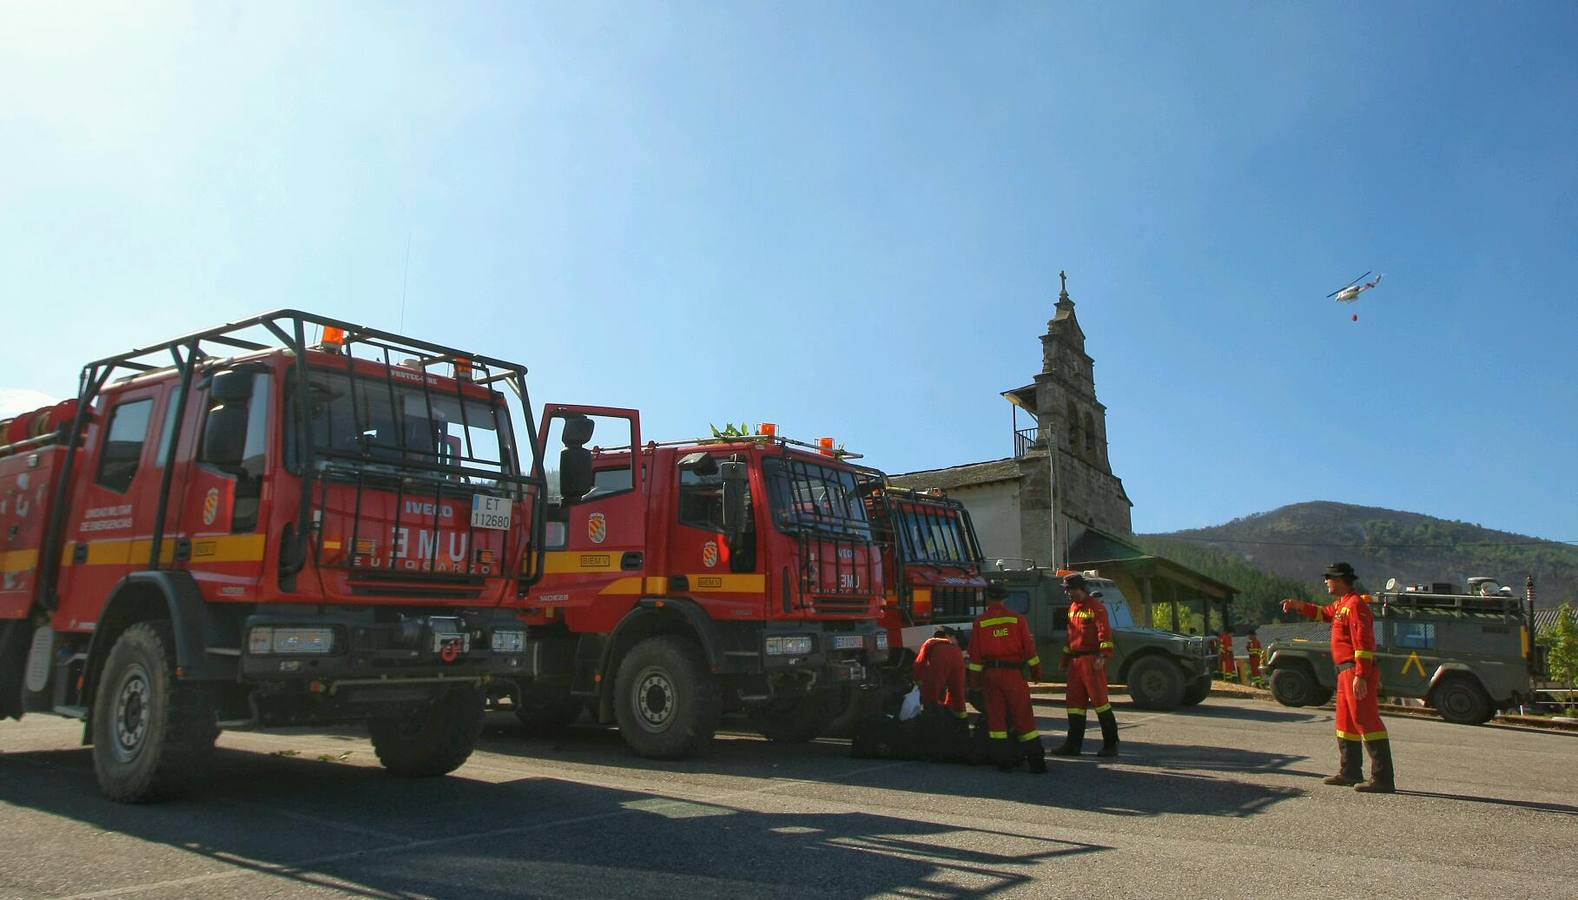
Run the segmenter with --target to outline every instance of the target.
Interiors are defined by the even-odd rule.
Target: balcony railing
[[[1039,431],[1038,426],[1032,426],[1027,428],[1015,430],[1014,455],[1017,458],[1022,456],[1038,443],[1039,437]]]

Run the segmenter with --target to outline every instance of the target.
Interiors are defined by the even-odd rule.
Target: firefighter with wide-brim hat
[[[1333,562],[1322,575],[1328,592],[1336,600],[1323,606],[1302,600],[1284,599],[1282,610],[1332,623],[1330,648],[1338,679],[1335,721],[1339,751],[1339,771],[1325,780],[1326,785],[1353,786],[1358,792],[1395,792],[1393,765],[1389,737],[1378,712],[1380,677],[1375,654],[1374,618],[1369,597],[1356,589],[1357,574],[1348,562]],[[1370,755],[1371,780],[1363,781],[1363,753]]]
[[[1042,677],[1041,663],[1026,616],[1009,608],[1004,602],[1008,593],[999,583],[987,587],[988,607],[973,621],[968,666],[972,678],[982,687],[992,758],[1000,771],[1011,771],[1023,757],[1032,773],[1046,772],[1045,749],[1036,726],[1026,675],[1027,668],[1037,681]]]
[[[1116,723],[1108,695],[1106,661],[1114,653],[1114,643],[1108,613],[1098,594],[1088,592],[1086,579],[1079,573],[1069,573],[1063,577],[1063,588],[1069,599],[1068,643],[1064,650],[1063,667],[1067,673],[1066,696],[1067,732],[1064,743],[1052,751],[1055,755],[1076,756],[1081,752],[1088,713],[1094,711],[1100,724],[1104,742],[1097,756],[1109,757],[1117,755],[1119,742]]]

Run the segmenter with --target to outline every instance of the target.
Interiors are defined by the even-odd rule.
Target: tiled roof
[[[889,481],[897,486],[918,489],[942,488],[946,489],[987,484],[995,482],[1018,480],[1021,476],[1018,459],[1010,458],[1001,460],[969,464],[945,468],[889,475]]]

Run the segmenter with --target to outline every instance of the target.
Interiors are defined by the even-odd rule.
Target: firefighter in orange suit
[[[1101,726],[1103,744],[1097,756],[1114,757],[1118,751],[1117,727],[1108,696],[1106,661],[1115,651],[1108,613],[1098,594],[1088,593],[1084,577],[1076,573],[1064,576],[1063,587],[1071,602],[1069,607],[1068,644],[1065,648],[1063,663],[1067,672],[1066,705],[1068,728],[1064,743],[1052,752],[1058,756],[1077,756],[1081,753],[1088,711],[1094,711]]]
[[[1219,634],[1220,646],[1219,658],[1222,675],[1226,678],[1231,679],[1236,678],[1236,664],[1231,631],[1225,629]]]
[[[1027,619],[1004,604],[1007,592],[999,583],[987,587],[988,606],[973,622],[968,669],[982,686],[992,754],[1000,771],[1011,771],[1022,755],[1032,773],[1046,772],[1045,749],[1037,729],[1024,670],[1027,666],[1037,681],[1042,677],[1041,665]],[[1010,725],[1015,737],[1010,741]]]
[[[1395,792],[1393,764],[1388,736],[1378,712],[1379,674],[1375,654],[1373,615],[1367,596],[1359,594],[1353,585],[1357,578],[1352,567],[1344,561],[1331,564],[1323,575],[1328,593],[1337,600],[1324,606],[1292,599],[1282,601],[1283,612],[1297,612],[1309,618],[1332,622],[1331,654],[1338,673],[1336,725],[1340,764],[1338,773],[1324,780],[1326,784],[1344,786],[1353,785],[1358,792]],[[1361,746],[1371,759],[1371,776],[1368,782],[1363,781]]]
[[[1255,633],[1251,633],[1246,643],[1246,651],[1248,655],[1249,672],[1252,677],[1259,677],[1261,673],[1261,668],[1263,653],[1262,646]]]
[[[913,665],[914,676],[923,706],[921,729],[924,755],[933,760],[951,760],[967,755],[968,731],[965,684],[966,668],[963,652],[957,643],[956,631],[947,626],[938,626],[931,637],[921,645]]]

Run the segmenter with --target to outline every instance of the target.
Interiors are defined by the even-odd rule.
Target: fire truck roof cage
[[[515,363],[300,310],[280,309],[89,362],[81,372],[76,417],[67,435],[68,448],[75,448],[83,436],[93,402],[116,373],[127,371],[137,374],[174,369],[181,377],[179,396],[188,396],[198,365],[225,357],[217,348],[253,354],[280,348],[294,354],[294,368],[305,384],[308,374],[307,351],[315,349],[311,328],[321,329],[317,339],[334,337],[327,349],[344,357],[347,371],[353,371],[356,360],[382,363],[389,370],[410,366],[425,373],[430,367],[448,365],[458,394],[462,382],[484,385],[507,383],[521,404],[530,448],[536,445],[536,430],[525,382],[526,368]],[[76,455],[68,452],[56,489],[53,517],[44,550],[46,602],[52,603],[66,521],[64,499]],[[176,442],[170,441],[163,469],[148,568],[158,569],[174,466]],[[313,478],[305,478],[292,571],[305,563]],[[503,484],[530,485],[542,491],[542,478],[510,472],[511,461],[500,461],[499,472],[485,474]],[[304,422],[298,433],[303,460],[321,454],[315,453]],[[441,467],[423,461],[401,461],[392,468],[433,471]],[[171,427],[179,434],[185,412],[185,404],[179,404]],[[478,462],[469,450],[459,460],[462,464]],[[462,465],[468,475],[484,474]],[[460,403],[461,416],[465,418],[466,403]],[[354,351],[359,348],[369,352],[358,357]]]
[[[733,435],[713,436],[657,442],[650,442],[647,446],[657,447],[708,446],[737,443],[802,448],[814,451],[831,459],[850,460],[863,458],[863,454],[848,451],[841,448],[837,449],[830,455],[823,453],[823,448],[815,444],[776,435],[752,434],[754,435]],[[605,451],[628,448],[606,448],[600,448]]]

